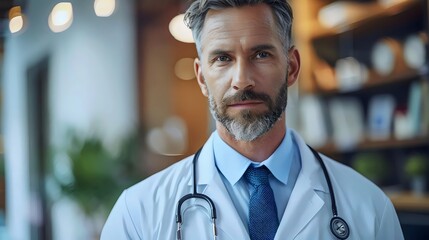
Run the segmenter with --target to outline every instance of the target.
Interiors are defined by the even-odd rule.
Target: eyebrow
[[[265,50],[272,50],[276,48],[273,45],[269,44],[262,44],[251,48],[251,49],[253,52]]]
[[[227,50],[216,49],[214,50],[208,53],[210,54],[208,54],[209,58],[211,58],[213,56],[223,55],[228,54],[231,52]]]
[[[260,44],[262,45],[257,45],[251,48],[251,51],[254,52],[265,50],[272,50],[276,48],[273,45],[269,44]],[[226,50],[216,49],[212,51],[207,55],[210,57],[220,55],[222,55],[228,54],[232,51]]]

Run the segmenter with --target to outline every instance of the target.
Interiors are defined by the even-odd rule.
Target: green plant
[[[142,175],[138,170],[138,136],[133,136],[128,138],[123,141],[118,152],[114,154],[109,151],[98,137],[81,138],[73,134],[70,144],[67,148],[67,154],[71,162],[71,170],[73,177],[73,182],[64,185],[60,180],[59,182],[64,193],[74,199],[81,206],[85,213],[89,215],[101,208],[106,211],[110,210],[121,191],[127,187],[141,179]]]
[[[384,158],[381,154],[374,152],[369,152],[365,153],[360,153],[356,155],[352,164],[353,168],[372,181],[376,183],[380,183],[387,175],[388,170],[388,166]]]
[[[413,177],[423,176],[427,173],[428,167],[428,165],[429,157],[423,154],[413,154],[406,160],[405,167],[405,171],[408,176]]]

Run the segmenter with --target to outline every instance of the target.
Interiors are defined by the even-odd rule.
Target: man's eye
[[[216,61],[223,62],[230,61],[231,59],[227,56],[220,56],[216,58]]]
[[[258,52],[256,55],[256,57],[257,59],[266,58],[270,56],[271,55],[267,52]]]

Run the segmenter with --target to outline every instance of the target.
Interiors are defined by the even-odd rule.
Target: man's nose
[[[244,60],[240,60],[236,62],[236,64],[234,70],[233,78],[231,84],[233,89],[236,90],[246,90],[254,87],[255,83],[252,76],[251,63],[248,62]]]

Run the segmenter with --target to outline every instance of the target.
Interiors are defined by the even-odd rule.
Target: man
[[[291,45],[292,10],[286,1],[266,0],[197,0],[188,8],[186,20],[193,32],[199,57],[195,60],[195,71],[202,93],[208,97],[211,111],[216,121],[216,130],[207,141],[195,161],[195,173],[192,156],[183,160],[124,191],[114,207],[103,229],[101,239],[213,239],[214,234],[220,239],[282,239],[378,239],[404,239],[396,213],[390,201],[381,190],[353,170],[324,156],[320,158],[326,166],[332,187],[332,191],[317,156],[293,130],[286,128],[285,111],[287,100],[287,88],[297,80],[300,67],[300,57],[297,49]],[[205,197],[193,198],[181,201],[182,196],[195,192],[209,197],[213,202],[217,217],[212,230],[212,211]],[[176,219],[176,212],[182,214]],[[335,196],[335,205],[331,195]]]

